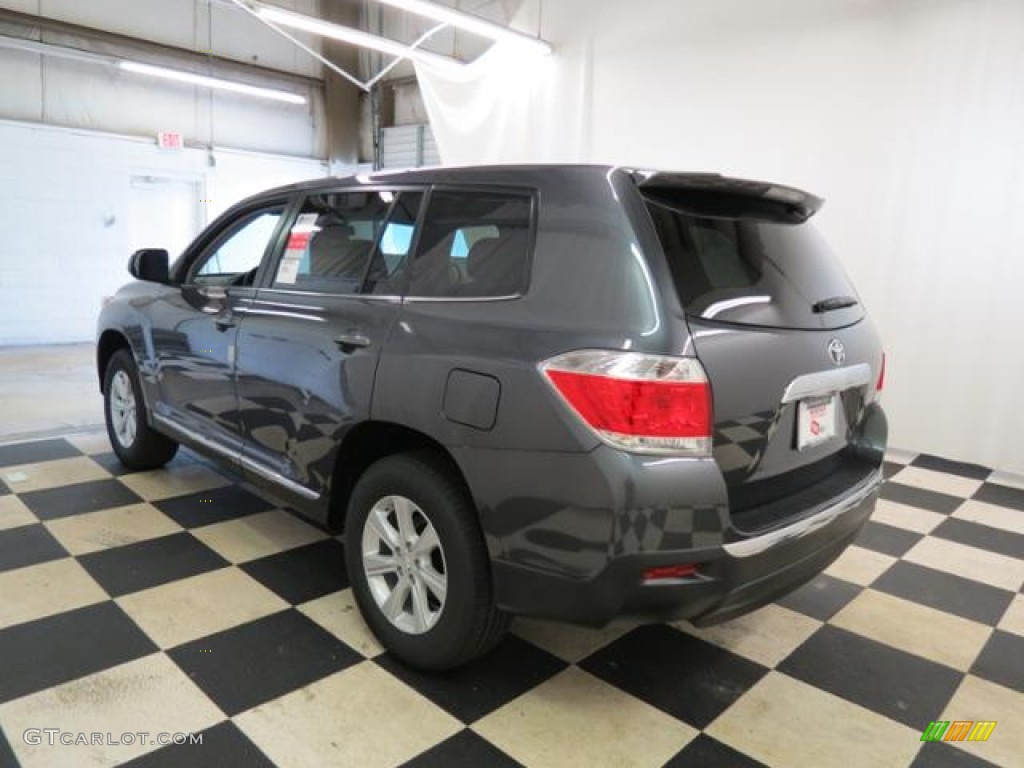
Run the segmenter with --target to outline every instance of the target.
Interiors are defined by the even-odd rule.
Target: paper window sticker
[[[302,253],[307,249],[311,240],[312,233],[308,232],[298,232],[293,230],[289,237],[286,249],[289,252],[297,252]]]
[[[297,280],[301,258],[301,252],[286,254],[279,266],[276,282],[281,284],[294,285]]]

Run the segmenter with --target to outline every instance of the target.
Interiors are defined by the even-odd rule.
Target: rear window
[[[835,256],[812,224],[779,222],[767,219],[714,217],[677,209],[662,202],[647,199],[647,206],[668,261],[675,287],[688,316],[737,324],[795,328],[836,327],[858,321],[864,315],[859,305],[823,310],[829,303],[852,304],[857,295]]]
[[[526,194],[497,192],[436,190],[430,196],[409,289],[411,297],[460,298],[481,298],[514,296],[525,292],[528,270],[531,224],[532,199]]]

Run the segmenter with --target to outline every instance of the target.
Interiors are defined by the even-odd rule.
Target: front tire
[[[349,580],[363,616],[384,647],[411,666],[426,670],[443,670],[458,666],[485,654],[503,637],[510,618],[494,606],[488,557],[475,510],[464,488],[447,466],[430,453],[412,453],[387,457],[372,465],[359,480],[353,492],[347,513],[345,545]]]
[[[108,436],[115,453],[123,465],[132,470],[148,470],[162,467],[173,458],[178,448],[178,444],[152,429],[147,422],[143,397],[137,369],[131,351],[121,348],[112,357],[106,369],[104,379],[104,402],[105,418]]]

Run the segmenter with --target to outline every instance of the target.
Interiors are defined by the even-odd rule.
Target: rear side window
[[[411,191],[401,193],[396,196],[389,216],[371,261],[364,290],[368,294],[397,296],[401,294],[403,289],[402,279],[405,265],[414,238],[416,223],[424,193]]]
[[[385,192],[356,192],[311,195],[306,201],[291,231],[285,252],[279,264],[274,282],[276,288],[347,294],[359,294],[369,268],[375,245],[383,232],[394,194]]]
[[[483,191],[461,191],[435,190],[430,197],[408,292],[411,297],[442,298],[481,298],[514,296],[525,292],[528,273],[531,228],[532,200],[527,194]]]
[[[666,255],[679,298],[689,315],[716,321],[750,325],[793,328],[837,327],[860,319],[864,312],[855,302],[856,293],[841,266],[812,223],[789,223],[754,217],[729,218],[682,211],[649,199],[647,206]],[[821,312],[817,303],[840,298],[849,299],[851,305],[837,311]]]

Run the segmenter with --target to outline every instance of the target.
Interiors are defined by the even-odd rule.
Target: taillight
[[[881,393],[884,387],[886,368],[886,356],[883,351],[882,361],[876,386],[876,395]]]
[[[697,565],[693,564],[677,564],[679,565],[661,566],[647,569],[642,572],[642,581],[653,581],[683,579],[693,577],[697,572]]]
[[[703,368],[697,359],[599,350],[582,350],[564,354],[542,363],[541,369],[557,391],[578,416],[608,444],[626,451],[641,453],[662,453],[700,457],[711,456],[712,414],[710,386]]]

